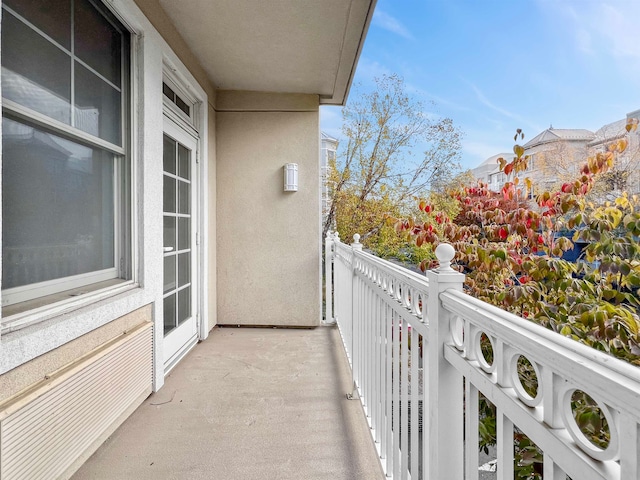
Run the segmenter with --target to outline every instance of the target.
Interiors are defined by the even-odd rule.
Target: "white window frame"
[[[74,127],[74,114],[71,110],[71,125],[62,122],[10,100],[2,98],[3,118],[13,119],[44,132],[65,138],[73,142],[102,150],[114,155],[113,162],[113,204],[114,250],[113,267],[1,290],[1,307],[14,306],[24,302],[24,308],[17,307],[18,313],[3,317],[0,321],[0,333],[8,333],[41,321],[44,313],[60,312],[78,303],[80,296],[83,302],[90,298],[100,298],[106,290],[110,293],[132,287],[134,270],[132,232],[133,181],[134,177],[132,156],[133,133],[130,137],[126,133],[134,121],[133,97],[135,72],[134,65],[134,47],[137,43],[135,33],[119,15],[104,2],[100,6],[117,17],[121,24],[116,25],[107,17],[103,17],[116,28],[128,36],[128,51],[123,50],[122,58],[121,115],[121,145],[117,145]],[[116,286],[102,287],[100,282],[121,279]],[[49,37],[27,21],[31,29],[40,36]],[[86,67],[104,80],[103,76],[81,62]],[[61,297],[62,292],[68,292],[68,298]],[[123,181],[127,181],[127,188],[123,189]],[[9,7],[3,7],[13,12]]]

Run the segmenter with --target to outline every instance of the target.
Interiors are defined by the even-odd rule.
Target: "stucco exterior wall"
[[[319,243],[320,239],[319,136],[319,101],[316,95],[257,94],[252,92],[231,92],[219,91],[217,95],[216,129],[217,167],[217,289],[218,295],[217,324],[293,326],[311,327],[319,324],[320,312]],[[283,192],[283,165],[290,162],[299,164],[299,191]]]

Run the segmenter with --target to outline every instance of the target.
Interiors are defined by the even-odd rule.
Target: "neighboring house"
[[[580,167],[588,157],[604,151],[610,143],[619,139],[626,139],[628,144],[626,151],[618,157],[613,171],[608,174],[607,181],[611,191],[625,190],[631,194],[640,194],[640,132],[626,132],[627,121],[631,118],[640,118],[640,109],[627,114],[626,118],[605,125],[594,133],[584,129],[557,129],[550,127],[523,145],[528,159],[528,170],[521,175],[531,178],[535,191],[551,189],[560,182],[569,181],[576,176]],[[499,191],[509,179],[499,168],[496,160],[501,157],[509,161],[513,158],[513,154],[499,154],[490,157],[472,171],[476,179],[488,183],[490,190]]]
[[[500,166],[497,159],[502,158],[509,161],[513,158],[513,153],[502,153],[490,157],[477,167],[471,170],[472,173],[477,180],[488,185],[488,189],[497,191],[501,189],[506,180],[506,176],[500,170]]]
[[[588,145],[588,152],[591,157],[599,152],[604,152],[609,144],[620,139],[625,139],[627,142],[627,148],[617,159],[612,171],[607,174],[607,187],[613,192],[619,192],[624,190],[631,194],[640,194],[640,132],[627,132],[626,127],[629,119],[634,118],[640,118],[640,109],[627,114],[625,118],[603,126],[595,132],[595,138]]]
[[[323,2],[194,0],[186,3],[169,0],[73,0],[49,3],[5,0],[2,6],[2,315],[0,321],[0,478],[67,478],[151,392],[160,389],[169,370],[217,324],[313,327],[321,320],[319,136],[319,105],[344,104],[376,0],[327,0]],[[298,163],[299,191],[283,192],[283,164]]]
[[[330,203],[328,179],[329,167],[331,162],[336,160],[338,144],[338,140],[323,132],[321,134],[321,151],[320,155],[321,181],[321,194],[322,216],[322,225],[324,225],[330,208]]]
[[[578,170],[580,162],[587,158],[587,145],[594,137],[594,133],[584,129],[556,129],[551,126],[523,145],[525,150],[524,154],[528,157],[528,170],[522,175],[529,177],[532,181],[535,193],[540,189],[544,191],[552,188],[557,183],[574,177]]]

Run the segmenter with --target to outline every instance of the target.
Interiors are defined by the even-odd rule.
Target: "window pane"
[[[18,20],[5,10],[2,20],[2,96],[57,120],[70,124],[70,109],[71,61],[68,55]]]
[[[178,292],[178,325],[182,324],[186,320],[191,317],[191,287],[186,288]]]
[[[178,174],[179,176],[188,180],[190,179],[190,167],[191,151],[182,145],[178,143],[178,167],[179,165]]]
[[[191,240],[190,223],[190,219],[181,217],[182,218],[178,218],[178,249],[180,250],[189,249]]]
[[[53,2],[50,0],[4,0],[3,3],[11,8],[64,47],[70,50],[71,29],[70,0],[61,0]]]
[[[176,248],[176,217],[171,217],[165,216],[164,221],[163,246],[166,247]]]
[[[178,254],[178,287],[180,287],[190,283],[190,278],[191,264],[190,266],[191,258],[191,254],[189,253]]]
[[[122,34],[100,13],[86,0],[75,0],[74,19],[75,39],[74,43],[75,53],[78,57],[118,87],[121,85],[121,74]]]
[[[176,144],[177,142],[166,135],[164,135],[163,140],[163,167],[164,171],[172,174],[176,174]]]
[[[164,258],[164,289],[163,293],[166,293],[176,288],[176,255],[169,255]]]
[[[11,288],[115,267],[114,256],[114,157],[106,152],[80,145],[15,121],[3,117],[2,208],[3,219],[2,248],[3,267],[2,272],[3,288]]]
[[[173,177],[164,176],[163,199],[163,211],[169,213],[176,213],[176,181]]]
[[[170,331],[176,327],[176,294],[173,294],[168,297],[164,299],[163,312],[164,310],[164,333],[165,335]]]
[[[175,101],[175,94],[171,88],[165,83],[163,81],[163,94],[169,99],[173,102]]]
[[[180,97],[176,96],[176,102],[175,102],[179,109],[183,111],[186,115],[190,115],[190,108]]]
[[[190,184],[183,181],[178,181],[179,208],[178,212],[184,214],[190,213]]]
[[[76,127],[86,132],[101,138],[117,145],[121,145],[121,94],[115,89],[77,62],[75,62],[75,117]]]

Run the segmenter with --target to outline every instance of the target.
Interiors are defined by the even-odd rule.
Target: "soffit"
[[[224,90],[243,90],[268,92],[318,94],[323,104],[341,104],[345,101],[376,0],[180,0],[159,0],[162,6],[201,64],[216,88]]]

